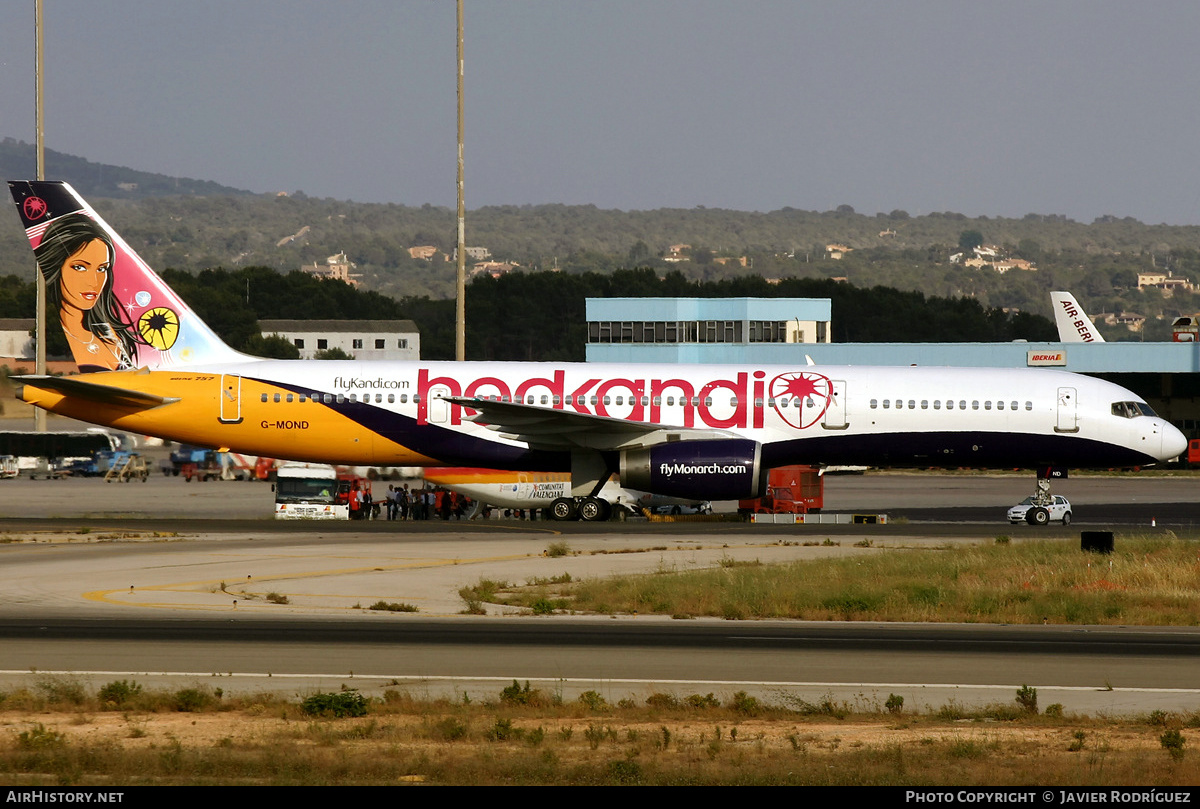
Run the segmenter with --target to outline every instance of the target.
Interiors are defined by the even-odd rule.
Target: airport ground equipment
[[[816,466],[795,465],[770,469],[766,490],[763,497],[739,500],[738,510],[740,515],[785,513],[796,514],[819,513],[823,506],[823,494],[824,478],[821,470]]]
[[[133,480],[148,481],[149,471],[144,459],[140,454],[120,452],[115,454],[104,478],[105,482],[129,482]]]
[[[277,468],[274,487],[275,495],[275,518],[280,519],[304,519],[349,520],[348,500],[339,498],[339,474],[332,465],[297,463],[286,463]]]

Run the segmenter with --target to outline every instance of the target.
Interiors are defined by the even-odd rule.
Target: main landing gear
[[[554,500],[549,507],[548,512],[551,519],[558,521],[569,521],[581,519],[585,521],[607,521],[612,515],[612,505],[605,500],[594,496],[578,498],[561,497]]]
[[[615,461],[611,465],[602,453],[590,450],[574,450],[571,454],[571,484],[572,496],[556,498],[546,510],[546,516],[553,520],[562,521],[582,520],[592,522],[606,521],[614,514],[614,505],[599,496],[602,489],[615,472]]]

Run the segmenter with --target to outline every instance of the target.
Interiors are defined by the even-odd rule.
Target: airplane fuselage
[[[1137,397],[1109,382],[1055,370],[826,366],[775,367],[513,363],[415,363],[265,360],[177,370],[121,371],[71,377],[98,385],[175,399],[156,408],[91,400],[39,388],[36,380],[27,379],[22,398],[57,413],[108,426],[189,443],[303,461],[379,465],[445,465],[552,471],[570,469],[570,453],[505,425],[503,433],[470,420],[475,410],[447,400],[481,398],[564,415],[597,418],[596,426],[624,422],[749,439],[761,445],[764,468],[796,463],[998,467],[1023,466],[1105,467],[1150,464],[1179,454],[1179,432],[1155,415],[1116,415],[1114,405]],[[586,429],[573,443],[587,445]]]

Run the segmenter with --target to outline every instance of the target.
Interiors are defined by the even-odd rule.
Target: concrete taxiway
[[[0,481],[0,564],[6,575],[0,613],[0,688],[61,671],[96,683],[131,677],[147,684],[203,683],[229,690],[300,691],[351,686],[368,693],[399,686],[431,693],[493,694],[514,677],[569,695],[594,688],[612,699],[659,689],[676,693],[749,691],[773,698],[883,701],[890,692],[904,695],[910,706],[1007,702],[1022,684],[1038,687],[1042,701],[1092,713],[1195,709],[1200,702],[1200,682],[1194,675],[1200,635],[1191,629],[1043,627],[945,627],[741,622],[647,618],[507,617],[495,606],[488,617],[463,618],[459,588],[486,578],[519,582],[569,573],[574,578],[714,566],[723,559],[772,561],[886,552],[888,547],[992,541],[997,534],[1077,540],[1079,527],[1038,529],[1004,524],[1003,510],[1033,488],[1029,476],[874,475],[829,479],[826,508],[880,511],[979,508],[992,516],[980,522],[842,527],[758,527],[729,523],[587,525],[511,521],[300,525],[270,520],[270,485],[249,482],[197,483],[156,476],[146,483],[104,483],[98,480]],[[1149,508],[1181,526],[1200,512],[1194,479],[1076,478],[1055,487],[1074,501],[1086,529],[1088,508]],[[376,601],[413,604],[419,613],[387,613],[364,609]],[[551,543],[569,544],[570,556],[548,556]],[[830,535],[838,545],[803,545]],[[269,594],[287,595],[288,604],[271,603]]]

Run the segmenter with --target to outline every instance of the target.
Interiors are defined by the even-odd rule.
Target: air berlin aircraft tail
[[[1055,318],[1060,342],[1077,342],[1104,343],[1104,339],[1071,293],[1060,291],[1052,291],[1051,295]]]
[[[226,346],[129,246],[68,184],[60,182],[9,181],[9,186],[41,272],[46,281],[49,317],[57,318],[80,371],[94,371],[170,367],[200,363],[245,361],[249,359]]]

